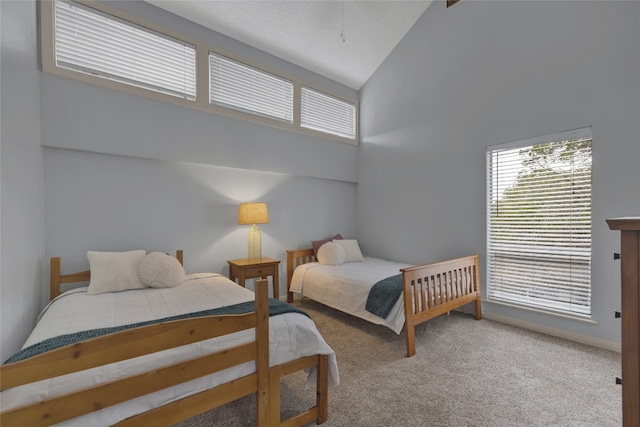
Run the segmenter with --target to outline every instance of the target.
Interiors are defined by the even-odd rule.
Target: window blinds
[[[556,312],[578,317],[591,317],[590,261],[591,257],[591,137],[512,148],[488,148],[487,155],[487,278],[488,299]]]
[[[55,57],[57,66],[156,91],[191,100],[195,99],[195,72],[196,51],[195,46],[139,26],[76,3],[57,0],[55,4]]]
[[[220,55],[210,52],[209,56],[210,74],[210,103],[256,115],[289,123],[293,123],[293,86],[292,82],[241,63]]]
[[[351,139],[355,139],[356,135],[356,106],[350,103],[303,86],[301,89],[301,126],[305,128],[312,129],[331,134]]]

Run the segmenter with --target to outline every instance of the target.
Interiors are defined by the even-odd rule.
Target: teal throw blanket
[[[155,320],[146,321],[133,324],[82,331],[50,338],[23,349],[9,358],[4,363],[16,362],[52,350],[88,339],[133,328],[177,320],[215,315],[242,314],[255,311],[255,301],[249,301],[241,303],[223,307],[178,315]],[[269,302],[269,317],[285,313],[299,313],[310,317],[307,313],[291,305],[270,297]]]
[[[382,280],[373,285],[368,295],[365,307],[366,310],[382,318],[386,318],[402,293],[402,275],[400,274]]]

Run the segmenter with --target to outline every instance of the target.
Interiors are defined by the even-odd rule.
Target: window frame
[[[196,100],[190,100],[89,74],[57,66],[55,59],[55,0],[41,0],[39,4],[40,12],[40,29],[41,43],[40,50],[41,70],[46,73],[94,85],[184,106],[282,129],[329,140],[337,141],[353,145],[359,145],[359,103],[357,99],[353,99],[287,74],[280,71],[198,40],[96,1],[84,0],[71,0],[84,6],[129,22],[136,26],[142,27],[195,46],[196,50]],[[216,105],[209,104],[209,51],[292,82],[293,86],[293,123],[288,123]],[[355,139],[350,139],[331,134],[301,127],[300,123],[301,109],[301,86],[305,86],[317,91],[353,104],[356,110],[356,122]]]
[[[222,55],[214,51],[209,51],[208,57],[209,69],[208,73],[209,79],[209,95],[208,100],[209,104],[255,116],[258,116],[285,123],[292,124],[294,119],[294,85],[292,81],[275,74],[266,71],[260,68],[254,67],[224,55]],[[290,120],[287,118],[287,114],[282,117],[278,117],[274,115],[269,115],[268,112],[261,111],[257,108],[245,108],[239,105],[228,102],[217,101],[212,99],[212,95],[214,91],[212,87],[212,56],[220,58],[224,61],[226,61],[251,72],[256,72],[258,76],[269,78],[284,83],[290,84]],[[255,99],[260,100],[259,96],[251,99]],[[274,101],[273,105],[278,104]],[[248,96],[243,98],[247,100]]]
[[[578,129],[510,143],[491,146],[486,147],[486,179],[485,188],[486,210],[486,258],[485,263],[486,273],[486,297],[488,302],[565,317],[577,320],[593,322],[593,279],[591,271],[593,252],[593,139],[593,133],[591,127]],[[495,151],[522,149],[548,143],[579,140],[588,139],[591,145],[590,168],[589,180],[590,184],[589,191],[590,208],[589,223],[588,274],[588,292],[589,298],[588,313],[581,313],[577,310],[571,309],[571,303],[566,303],[569,309],[554,308],[550,306],[546,307],[540,304],[527,304],[522,301],[516,301],[517,297],[511,298],[498,298],[492,297],[492,278],[491,273],[494,263],[491,257],[493,244],[492,239],[492,202],[491,198],[493,194],[490,188],[493,170],[491,159]],[[544,289],[550,289],[549,285],[543,285]],[[561,305],[560,301],[555,303]],[[534,248],[539,247],[534,244]]]
[[[337,102],[341,102],[353,108],[353,116],[347,120],[342,119],[348,122],[353,121],[354,130],[353,131],[355,139],[356,132],[357,114],[357,108],[352,104],[340,98],[337,98],[328,94],[305,85],[301,86],[301,107],[300,111],[301,115],[301,126],[305,129],[313,130],[338,136],[339,137],[350,138],[339,134],[339,130],[335,128],[331,130],[324,130],[318,129],[312,125],[305,126],[302,122],[302,117],[305,113],[304,106],[304,92],[305,90],[310,93],[316,93],[310,97],[316,96]],[[318,104],[311,108],[312,110],[315,108],[320,107],[324,109],[327,105]],[[317,118],[313,114],[309,114],[309,118]],[[317,122],[314,126],[320,126]],[[336,123],[332,121],[331,124],[335,125]]]
[[[193,101],[196,96],[196,46],[168,35],[106,13],[94,8],[90,8],[79,2],[57,1],[54,4],[54,16],[57,16],[57,4],[63,5],[69,5],[69,8],[61,7],[62,14],[72,19],[67,21],[68,26],[60,25],[63,30],[62,43],[62,59],[55,48],[58,44],[56,39],[53,55],[56,67],[70,70],[74,72],[86,74],[121,83]],[[181,91],[163,84],[146,74],[141,74],[144,78],[136,78],[124,74],[119,70],[108,70],[108,66],[104,68],[104,57],[100,56],[104,54],[119,55],[116,61],[109,65],[120,65],[122,69],[125,61],[134,61],[120,50],[108,50],[122,45],[109,44],[106,50],[102,50],[102,45],[91,44],[90,49],[84,49],[82,41],[86,41],[89,27],[93,37],[99,39],[116,35],[120,41],[134,46],[133,57],[141,53],[160,52],[158,44],[144,45],[136,43],[136,39],[145,33],[147,38],[162,39],[174,45],[174,49],[186,48],[190,53],[189,57],[193,62],[189,64],[189,72],[183,75],[194,79],[189,81],[188,91]],[[80,53],[79,58],[93,57],[98,59],[92,61],[89,67],[81,65],[74,61],[63,61],[71,55],[65,55],[65,48],[71,48]],[[104,28],[102,19],[108,19],[112,24],[105,27],[112,29],[117,28],[127,28],[137,35],[132,38],[123,31],[117,32],[100,33]],[[69,36],[69,28],[75,24],[86,31],[75,31],[80,37]],[[145,61],[134,62],[136,66],[146,67]],[[187,65],[186,61],[170,63],[174,65]],[[82,23],[92,22],[92,25],[83,27]],[[175,60],[180,58],[176,53],[171,59]],[[54,32],[57,24],[65,21],[54,22]],[[74,7],[80,12],[75,14]],[[153,67],[148,67],[145,71],[149,71]],[[82,43],[71,43],[80,41]]]

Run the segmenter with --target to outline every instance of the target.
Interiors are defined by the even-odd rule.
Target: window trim
[[[62,36],[54,46],[62,47],[59,52],[54,48],[53,57],[57,67],[80,73],[97,76],[107,80],[116,81],[126,85],[137,86],[150,90],[193,101],[196,96],[196,46],[181,39],[172,37],[165,33],[156,31],[148,27],[144,27],[132,22],[87,6],[79,2],[59,1],[54,3],[54,15],[62,11],[62,19],[54,24],[54,32],[57,27],[62,28]],[[152,52],[158,52],[159,44],[154,44],[155,40],[161,39],[171,44],[176,51],[169,59],[177,62],[169,62],[175,67],[189,65],[189,70],[183,77],[193,77],[189,81],[193,85],[188,85],[185,90],[181,91],[175,87],[176,80],[170,80],[175,86],[163,85],[162,79],[157,80],[148,76],[138,79],[116,70],[108,70],[109,66],[116,64],[123,65],[123,61],[132,61],[125,54],[103,69],[102,56],[86,66],[74,61],[73,55],[69,55],[69,48],[79,51],[83,62],[90,62],[95,56],[102,54],[102,47],[94,44],[87,49],[82,47],[83,41],[87,41],[88,34],[97,34],[86,30],[90,28],[98,32],[103,30],[107,33],[99,33],[99,39],[106,34],[119,36],[121,42],[132,43],[137,52],[147,53]],[[151,44],[147,45],[136,44],[136,38],[144,34],[154,39]],[[135,34],[132,40],[127,33],[108,33],[116,28],[128,27]],[[81,35],[76,39],[67,31],[77,24],[85,30],[77,32]],[[107,50],[119,46],[111,42],[104,53],[109,54],[118,54],[119,50]],[[104,18],[113,23],[105,29],[99,25]],[[146,62],[142,61],[135,66],[147,67]],[[184,60],[185,51],[189,52],[188,61]],[[174,77],[168,72],[167,77]]]
[[[40,28],[41,36],[40,56],[42,72],[102,87],[197,109],[229,117],[236,118],[277,128],[329,140],[337,141],[353,145],[359,145],[359,103],[357,99],[349,98],[256,62],[195,39],[99,2],[87,0],[72,0],[85,6],[184,42],[196,46],[196,100],[184,99],[136,86],[56,66],[55,57],[54,0],[40,0]],[[291,124],[215,105],[209,104],[209,55],[210,51],[293,82],[293,120]],[[355,105],[356,112],[355,135],[354,140],[335,135],[301,127],[301,89],[302,85]]]
[[[208,55],[209,67],[208,73],[209,79],[209,88],[208,101],[210,105],[215,105],[224,108],[246,113],[253,116],[259,116],[285,123],[292,124],[294,119],[293,115],[294,101],[293,103],[294,89],[294,85],[292,81],[274,73],[270,73],[260,68],[254,67],[224,55],[222,55],[214,51],[209,51]],[[290,90],[291,102],[285,104],[291,107],[290,116],[280,117],[274,116],[270,117],[268,113],[257,109],[251,110],[238,105],[212,100],[211,75],[212,77],[211,57],[213,56],[235,64],[248,70],[253,70],[264,77],[277,80],[290,86]],[[251,98],[254,100],[260,98]]]
[[[190,100],[181,98],[144,88],[119,82],[57,66],[55,58],[55,10],[54,0],[40,1],[41,39],[41,66],[43,72],[99,86],[118,90],[159,100],[169,101],[181,105],[193,107],[195,102]],[[196,67],[198,66],[197,58],[198,52],[198,42],[188,37],[146,21],[136,19],[109,6],[90,1],[80,0],[72,0],[86,7],[100,11],[136,25],[143,27],[196,46]],[[196,69],[196,101],[199,96],[199,83]]]
[[[311,93],[315,92],[315,94],[328,99],[333,99],[333,101],[342,102],[354,108],[353,113],[354,137],[355,139],[356,133],[356,126],[357,110],[356,106],[339,98],[330,95],[325,92],[319,91],[306,85],[302,85],[301,90],[301,96],[305,89]],[[332,131],[326,130],[317,130],[321,132],[326,133],[338,136],[342,136],[338,133],[340,131],[334,128]],[[304,106],[303,99],[303,95],[300,99],[302,104],[300,109],[301,119],[302,123],[303,107]],[[312,125],[304,126],[301,122],[300,126],[306,129],[316,129]],[[318,105],[314,106],[318,108]],[[311,113],[309,116],[313,116]]]
[[[491,262],[490,255],[492,245],[490,231],[492,222],[491,213],[491,204],[489,200],[489,181],[492,169],[488,159],[495,150],[510,150],[559,141],[567,141],[583,139],[589,139],[593,145],[593,132],[591,126],[578,129],[502,144],[487,146],[485,151],[487,156],[486,171],[485,196],[486,204],[485,208],[486,214],[485,224],[486,238],[486,249],[485,270],[487,274],[487,283],[486,301],[490,303],[508,306],[547,314],[560,316],[572,319],[591,322],[594,316],[593,307],[593,276],[590,270],[589,279],[589,289],[591,296],[589,307],[589,314],[584,314],[535,305],[529,305],[515,301],[511,301],[500,299],[491,299],[490,294],[490,279],[489,275]],[[591,203],[590,222],[591,220],[590,235],[591,241],[589,251],[590,265],[593,254],[593,204]],[[591,187],[590,200],[593,201],[593,187]],[[591,168],[591,181],[593,178],[593,162]],[[590,159],[593,161],[593,150]]]

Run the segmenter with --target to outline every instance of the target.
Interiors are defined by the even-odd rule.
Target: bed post
[[[258,384],[256,396],[256,425],[259,427],[265,427],[269,425],[270,415],[269,397],[270,377],[269,354],[269,315],[268,292],[268,281],[264,279],[256,281],[256,301],[255,305],[257,318],[256,335],[257,347],[256,370],[258,378]]]
[[[408,272],[402,270],[402,275],[403,297],[404,302],[405,324],[404,324],[406,340],[407,357],[411,357],[415,355],[416,352],[415,347],[415,336],[413,312],[413,308],[411,286],[411,280],[409,277]]]
[[[474,290],[476,293],[475,307],[476,315],[476,320],[481,320],[482,318],[481,290],[479,259],[479,255],[474,255],[475,277],[475,285]]]
[[[50,260],[50,300],[52,300],[60,294],[61,285],[60,266],[60,257],[52,257]]]
[[[293,273],[295,268],[294,263],[293,251],[287,249],[287,303],[294,303],[294,298],[293,294],[290,290]]]
[[[328,417],[328,364],[328,355],[320,355],[317,368],[316,386],[317,406],[318,413],[317,414],[317,424],[321,424],[327,421]]]

